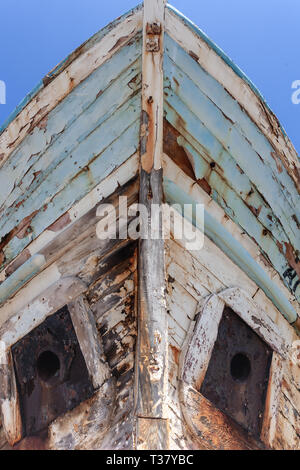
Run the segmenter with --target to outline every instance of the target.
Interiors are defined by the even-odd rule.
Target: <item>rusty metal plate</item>
[[[75,332],[67,306],[65,306],[55,314],[47,318],[44,322],[15,344],[12,348],[12,352],[20,401],[23,429],[23,437],[35,435],[46,428],[55,418],[73,408],[83,401],[92,396],[94,390]]]
[[[266,343],[244,322],[230,309],[230,308],[226,308],[219,326],[218,335],[205,378],[202,384],[200,392],[219,409],[231,417],[255,437],[260,436],[272,355],[272,351]]]

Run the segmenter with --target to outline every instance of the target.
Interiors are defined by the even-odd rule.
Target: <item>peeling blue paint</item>
[[[35,255],[28,260],[16,271],[6,280],[0,285],[0,305],[2,304],[18,290],[24,285],[35,275],[42,269],[46,262],[45,257],[39,254]]]
[[[262,268],[256,263],[248,252],[227,230],[205,210],[205,218],[204,231],[208,238],[212,240],[234,263],[238,266],[260,287],[289,322],[294,323],[297,319],[297,313],[291,304],[277,286],[271,280]],[[192,204],[194,208],[197,203],[186,193],[172,181],[165,179],[164,184],[166,199],[169,204],[178,204],[183,207],[186,204]],[[193,218],[192,223],[197,227],[197,221]],[[193,210],[194,215],[197,210]]]
[[[220,56],[227,65],[243,80],[247,83],[252,90],[257,96],[264,104],[267,109],[274,115],[274,114],[270,107],[261,93],[254,84],[248,77],[232,60],[228,55],[207,36],[201,29],[174,7],[167,3],[167,8],[174,13],[182,20],[184,24],[196,33],[196,35],[206,42],[206,43],[216,54]],[[279,123],[281,129],[285,137],[288,138],[285,130],[281,124]]]
[[[20,113],[33,98],[59,74],[78,57],[79,53],[82,54],[90,49],[98,42],[112,29],[124,21],[124,20],[143,8],[142,4],[139,5],[118,18],[103,28],[93,36],[71,53],[57,65],[32,89],[20,103],[7,119],[0,127],[0,136],[9,125]]]

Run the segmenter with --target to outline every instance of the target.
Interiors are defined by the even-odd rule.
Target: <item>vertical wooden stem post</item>
[[[161,221],[158,235],[155,240],[151,238],[151,210],[153,205],[160,206],[163,201],[162,178],[163,124],[163,45],[165,8],[166,0],[144,0],[143,50],[143,64],[142,107],[140,151],[140,203],[146,207],[149,215],[146,224],[146,232],[148,236],[140,240],[139,251],[139,308],[138,331],[137,362],[137,449],[168,449],[168,429],[166,403],[167,397],[167,354],[168,348],[167,331],[167,320],[165,302],[165,286],[164,245]]]

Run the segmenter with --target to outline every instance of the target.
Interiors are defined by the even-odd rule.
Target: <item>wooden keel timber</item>
[[[165,0],[145,0],[144,4],[142,94],[142,117],[141,122],[140,145],[141,166],[140,171],[140,202],[147,210],[148,216],[143,225],[143,234],[139,243],[139,251],[138,336],[136,362],[136,411],[137,421],[136,448],[141,449],[168,449],[167,394],[168,372],[167,368],[168,334],[165,300],[165,281],[164,244],[161,219],[159,229],[154,240],[151,235],[151,219],[150,215],[153,205],[161,206],[163,201],[162,178],[163,116],[163,48]]]

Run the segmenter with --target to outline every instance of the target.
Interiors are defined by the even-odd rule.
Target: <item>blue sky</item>
[[[292,83],[296,80],[300,80],[300,29],[299,25],[300,11],[300,0],[173,0],[169,2],[191,19],[219,45],[249,77],[262,93],[282,124],[297,150],[300,154],[300,104],[296,105],[292,103]],[[26,94],[59,62],[73,50],[109,22],[136,5],[140,0],[1,0],[0,9],[0,80],[5,81],[7,89],[5,105],[0,104],[0,126]]]

